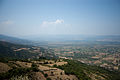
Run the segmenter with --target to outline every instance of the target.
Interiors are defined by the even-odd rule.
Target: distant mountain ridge
[[[27,40],[14,37],[4,35],[0,34],[0,41],[4,41],[12,43],[21,44],[28,45],[32,45],[34,43],[31,41]]]
[[[35,41],[107,41],[112,42],[110,41],[115,42],[120,42],[120,35],[33,35],[29,36],[26,36],[22,38]]]
[[[36,41],[28,39],[19,38],[5,35],[0,34],[0,41],[11,42],[9,43],[19,44],[28,45],[39,46],[46,45],[49,44],[45,41]]]

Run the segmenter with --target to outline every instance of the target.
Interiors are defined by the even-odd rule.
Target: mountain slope
[[[37,52],[33,51],[36,50],[31,48],[35,46],[22,45],[16,44],[15,44],[3,41],[0,41],[0,58],[14,58],[18,59],[27,58],[37,57],[41,52],[44,52],[44,48],[38,47],[42,50]]]
[[[33,44],[33,42],[28,40],[16,38],[17,37],[12,37],[4,35],[1,35],[0,33],[0,41],[4,41],[12,43],[20,44],[31,45]]]
[[[66,74],[71,74],[76,75],[79,79],[80,80],[120,80],[120,72],[116,71],[110,71],[100,67],[92,65],[87,65],[77,61],[71,60],[67,60],[68,64],[66,65],[61,66],[57,66],[57,68],[59,68],[65,71]]]

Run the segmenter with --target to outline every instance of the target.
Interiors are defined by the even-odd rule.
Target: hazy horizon
[[[34,36],[40,35],[44,36],[55,35],[120,35],[120,1],[118,0],[0,0],[0,34],[1,34],[18,37],[27,36]]]

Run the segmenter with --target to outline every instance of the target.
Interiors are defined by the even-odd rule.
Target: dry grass
[[[52,79],[50,80],[78,80],[76,76],[72,75],[58,75],[54,76],[50,76],[48,77]]]
[[[40,72],[32,72],[31,75],[32,80],[46,80],[46,79],[42,73]]]
[[[15,76],[17,77],[13,77],[9,80],[31,80],[27,77],[29,76]]]
[[[48,75],[47,78],[50,78],[52,80],[78,80],[76,76],[72,75],[66,75],[64,71],[65,70],[63,70],[56,68],[50,67],[56,64],[57,65],[64,65],[68,63],[63,61],[59,62],[59,61],[56,62],[52,60],[46,60],[44,61],[34,61],[33,63],[37,64],[38,65],[38,69],[42,71],[43,71],[43,73]],[[32,80],[46,80],[46,79],[42,73],[40,72],[31,72],[30,75]],[[19,65],[24,68],[28,68],[31,67],[32,63],[18,61],[14,61],[16,62],[12,62]],[[1,63],[0,64],[0,70],[3,72],[7,72],[10,68],[7,64]],[[13,77],[9,80],[31,80],[27,77],[29,76],[15,76],[17,77]],[[48,64],[43,65],[39,64],[41,63],[45,64],[42,62],[48,62]]]
[[[30,68],[32,64],[33,63],[24,62],[16,61],[15,63],[19,65],[24,68]]]
[[[55,65],[60,66],[67,64],[67,62],[61,61],[63,62],[58,62],[50,64],[46,64],[50,66],[51,66]]]
[[[11,69],[7,64],[0,62],[0,73],[4,73]]]
[[[94,73],[89,73],[89,74],[85,71],[84,71],[87,76],[91,78],[91,80],[107,80],[102,76],[106,76],[102,74],[101,75],[101,76]],[[99,72],[99,74],[100,74],[100,73]]]
[[[45,73],[43,74],[47,74],[50,79],[51,77],[51,80],[78,80],[76,76],[72,75],[66,75],[64,71],[65,70],[63,70],[56,68],[52,68],[47,66],[39,65],[38,69],[39,69]]]

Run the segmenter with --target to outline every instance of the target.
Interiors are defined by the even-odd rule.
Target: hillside
[[[33,44],[33,42],[28,40],[18,38],[9,36],[4,35],[0,34],[0,41],[4,41],[7,42],[18,44],[31,45]]]
[[[7,80],[5,79],[10,80],[8,79],[13,80],[18,80],[18,79],[22,80],[20,79],[25,80],[67,80],[65,79],[74,80],[78,80],[76,76],[74,75],[69,75],[65,74],[64,70],[59,69],[52,66],[48,66],[52,64],[55,65],[55,64],[59,65],[63,65],[68,63],[66,62],[65,62],[62,60],[59,61],[60,60],[55,61],[57,60],[54,60],[40,59],[36,61],[32,60],[33,61],[22,61],[24,60],[20,61],[21,60],[17,61],[9,61],[6,63],[0,62],[1,65],[0,70],[1,70],[0,73],[0,80]]]
[[[3,41],[0,41],[0,58],[8,58],[21,59],[36,58],[37,56],[40,57],[37,55],[44,53],[44,51],[45,49],[41,47],[37,47],[33,46],[23,45],[15,44]]]
[[[55,48],[55,49],[43,47],[28,45],[18,44],[12,43],[5,41],[0,41],[0,80],[22,80],[20,79],[27,80],[120,80],[120,74],[119,70],[110,70],[103,67],[101,67],[97,65],[88,64],[82,63],[78,60],[73,58],[73,61],[71,58],[65,59],[59,56],[56,56],[54,50],[59,51],[59,50]],[[107,46],[104,48],[105,44],[104,46],[100,46],[104,49],[104,51],[108,50],[112,50],[111,54],[108,55],[114,54],[116,50],[119,50],[119,45],[116,45],[116,47],[112,45]],[[91,48],[86,48],[84,45],[84,48],[80,48],[80,52],[85,51],[84,53],[90,52],[91,50],[95,51],[93,47]],[[65,53],[69,52],[67,53],[72,54],[68,51],[71,50],[73,50],[69,45],[68,47],[70,48],[59,48],[63,50],[69,50]],[[78,55],[76,52],[77,56],[76,54],[75,56],[84,58],[82,57],[84,56]],[[99,50],[101,50],[99,45],[98,51]],[[75,46],[74,48],[74,53],[75,53]],[[116,59],[120,57],[116,57],[115,57]],[[76,48],[79,50],[79,47]],[[94,48],[97,50],[97,47]],[[113,46],[112,48],[110,47]],[[92,54],[93,56],[93,51]],[[85,57],[87,58],[86,55]],[[82,46],[81,44],[80,46]],[[86,46],[88,46],[87,44]],[[117,54],[115,55],[117,56]],[[88,54],[87,56],[89,56]],[[62,56],[62,53],[61,54]]]
[[[65,71],[65,73],[69,75],[69,74],[76,75],[77,76],[79,80],[120,80],[120,72],[118,71],[110,71],[104,68],[102,68],[98,66],[96,66],[84,64],[78,61],[70,60],[64,60],[68,62],[68,64],[67,65],[57,66],[56,67],[61,69]]]
[[[61,59],[55,60],[42,59],[38,59],[36,60],[32,60],[26,61],[22,60],[16,61],[14,60],[10,61],[3,63],[5,62],[0,62],[1,67],[0,68],[0,80],[119,80],[120,78],[120,72],[109,71],[103,68],[102,68],[95,66],[87,65],[80,62],[75,61],[71,60],[65,60]]]

